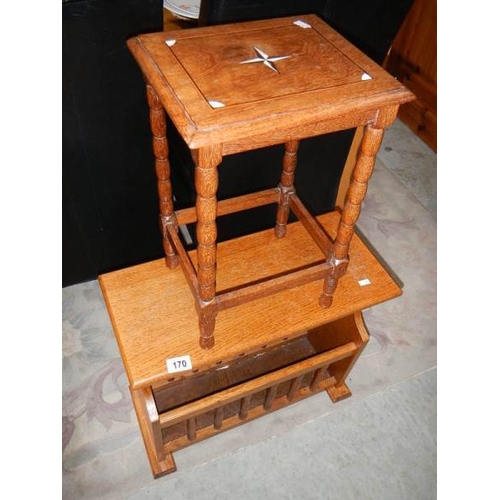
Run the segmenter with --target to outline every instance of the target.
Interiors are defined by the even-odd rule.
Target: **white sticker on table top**
[[[366,286],[371,284],[371,281],[367,278],[366,278],[358,281],[359,286]]]
[[[191,360],[190,355],[183,355],[185,356],[180,356],[172,358],[166,359],[166,365],[168,373],[174,373],[193,369],[192,368],[192,364]]]

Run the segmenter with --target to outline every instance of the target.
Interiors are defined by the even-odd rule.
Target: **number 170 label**
[[[167,359],[166,361],[167,373],[173,373],[192,369],[191,357],[188,355],[181,356]]]

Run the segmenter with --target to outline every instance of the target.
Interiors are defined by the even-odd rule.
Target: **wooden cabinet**
[[[435,151],[437,151],[437,0],[415,0],[413,5],[394,42],[385,65],[386,69],[400,80],[404,85],[415,93],[418,99],[401,107],[398,116],[405,123],[424,141]]]

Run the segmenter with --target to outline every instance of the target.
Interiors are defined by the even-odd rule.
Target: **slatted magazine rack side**
[[[268,373],[229,387],[166,411],[159,410],[155,397],[155,388],[148,387],[131,391],[134,404],[154,478],[177,470],[172,453],[185,447],[306,398],[325,389],[332,401],[336,402],[352,395],[345,382],[347,376],[369,339],[361,311],[354,314],[310,331],[306,335],[318,354],[282,367],[277,367]],[[177,431],[169,434],[171,428]]]

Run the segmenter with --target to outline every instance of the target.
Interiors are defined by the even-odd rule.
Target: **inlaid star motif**
[[[257,57],[240,62],[240,64],[262,63],[269,68],[275,72],[279,73],[278,69],[273,63],[277,61],[292,57],[290,55],[276,56],[269,56],[264,52],[256,46],[253,46],[253,48],[257,56]]]

